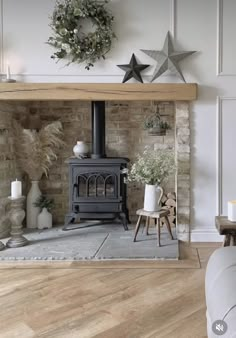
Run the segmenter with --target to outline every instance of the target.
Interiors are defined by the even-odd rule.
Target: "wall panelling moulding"
[[[216,75],[219,76],[236,76],[236,72],[234,69],[232,72],[226,71],[224,71],[224,57],[225,49],[226,49],[224,45],[224,7],[226,3],[233,5],[232,4],[236,1],[234,0],[217,0],[217,66]],[[236,45],[235,41],[229,38],[230,42],[231,43],[235,43],[235,47],[236,49]],[[227,21],[232,22],[230,19]],[[233,22],[235,21],[234,19]]]
[[[224,139],[223,126],[226,121],[224,121],[227,117],[223,110],[223,103],[225,102],[236,101],[236,97],[222,97],[218,96],[217,99],[217,141],[216,139],[217,149],[216,170],[217,174],[216,191],[217,195],[216,202],[217,203],[216,208],[216,215],[221,215],[225,214],[223,206],[223,194],[224,196],[223,186],[227,191],[227,184],[225,187],[223,183],[224,173],[223,169],[224,165],[224,155],[230,155],[230,143],[225,141]],[[230,124],[233,129],[233,122],[230,118]],[[224,146],[223,148],[224,140],[227,146],[225,151]],[[232,157],[231,163],[231,167],[235,167],[234,166]],[[234,108],[232,110],[232,114],[234,114]],[[230,181],[232,186],[233,182]],[[233,144],[234,140],[231,140]],[[226,152],[227,154],[223,153]],[[227,132],[230,133],[230,131]]]

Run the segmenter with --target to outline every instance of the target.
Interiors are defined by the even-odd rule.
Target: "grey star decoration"
[[[122,82],[124,83],[131,79],[131,78],[135,78],[138,81],[142,83],[143,83],[143,81],[140,72],[150,66],[148,65],[138,64],[136,58],[134,54],[133,53],[129,64],[121,65],[116,65],[120,68],[126,72]]]
[[[182,73],[179,67],[178,62],[191,55],[197,51],[174,51],[173,43],[171,37],[170,32],[168,32],[165,39],[164,45],[161,51],[151,50],[140,50],[158,62],[154,72],[153,77],[151,81],[152,82],[165,72],[168,70],[172,73],[178,76],[185,82],[186,82]]]

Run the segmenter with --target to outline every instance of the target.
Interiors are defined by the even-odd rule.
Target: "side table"
[[[140,209],[135,213],[139,216],[135,230],[134,240],[133,241],[135,242],[141,223],[142,217],[146,217],[146,233],[148,236],[148,231],[150,218],[154,218],[155,220],[156,225],[157,229],[157,245],[160,246],[161,246],[160,239],[160,219],[163,217],[165,220],[165,222],[171,238],[172,240],[174,239],[171,231],[171,227],[167,216],[169,215],[169,210],[161,210],[157,212],[150,212],[144,210],[144,209]]]
[[[215,219],[215,224],[218,231],[220,235],[225,235],[223,246],[229,246],[231,245],[236,246],[236,222],[232,222],[228,220],[227,216],[216,216]]]

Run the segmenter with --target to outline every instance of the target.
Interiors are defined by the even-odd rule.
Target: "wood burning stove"
[[[122,170],[127,167],[128,159],[124,158],[107,158],[105,152],[105,101],[94,101],[92,104],[92,151],[91,158],[80,159],[74,158],[69,158],[69,212],[65,217],[64,231],[71,229],[70,225],[79,217],[81,219],[110,219],[119,218],[122,222],[125,230],[128,230],[127,224],[129,221],[129,215],[127,207],[126,186]]]

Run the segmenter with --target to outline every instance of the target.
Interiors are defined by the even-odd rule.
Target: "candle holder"
[[[14,248],[20,247],[24,246],[28,244],[28,240],[23,236],[22,223],[25,217],[25,212],[23,208],[24,203],[25,199],[25,196],[22,196],[18,198],[7,197],[11,200],[11,209],[9,217],[11,222],[11,231],[10,233],[11,237],[6,244],[7,247]]]
[[[5,249],[5,245],[0,241],[0,251],[4,250]]]
[[[5,83],[14,83],[17,81],[15,79],[9,78],[2,78],[2,80],[1,81]]]

